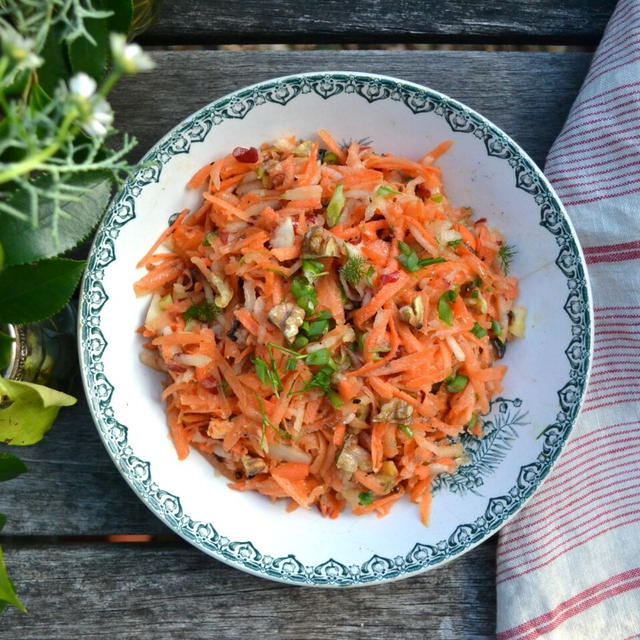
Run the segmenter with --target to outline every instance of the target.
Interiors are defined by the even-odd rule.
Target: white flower
[[[117,33],[110,33],[110,39],[111,51],[115,64],[124,71],[131,74],[153,69],[155,64],[149,55],[143,52],[142,48],[138,44],[134,43],[127,44],[125,35]]]
[[[16,63],[17,70],[33,69],[39,67],[45,61],[34,52],[34,40],[30,38],[24,38],[18,32],[8,27],[1,29],[0,35],[4,52]]]
[[[71,102],[79,111],[77,122],[87,135],[94,137],[105,137],[113,121],[113,112],[108,102],[95,93],[97,86],[95,80],[83,72],[79,72],[70,79],[68,84]]]
[[[81,127],[89,136],[96,137],[104,137],[107,133],[113,121],[113,112],[109,104],[106,100],[102,99],[93,103],[93,108],[89,116],[85,121],[81,123]]]
[[[70,78],[69,83],[69,89],[72,96],[89,101],[95,93],[97,85],[95,80],[84,72],[79,72]]]

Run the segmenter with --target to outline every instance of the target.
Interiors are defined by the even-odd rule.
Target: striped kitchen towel
[[[544,484],[518,517],[501,530],[497,558],[497,640],[520,640],[538,638],[577,640],[640,638],[640,1],[621,0],[615,9],[566,124],[549,153],[545,171],[564,204],[583,245],[593,292],[595,337],[591,379],[578,421],[562,456]]]

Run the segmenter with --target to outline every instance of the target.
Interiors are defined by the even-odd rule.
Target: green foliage
[[[79,261],[62,258],[51,258],[34,263],[8,267],[0,272],[0,322],[22,324],[34,322],[53,315],[61,310],[71,297],[80,279],[85,265],[84,261]]]
[[[109,171],[92,171],[70,176],[63,189],[69,194],[58,200],[43,199],[38,205],[39,227],[29,228],[21,221],[13,217],[0,215],[0,236],[5,242],[5,266],[24,264],[51,257],[74,248],[88,237],[95,227],[109,203],[112,187],[112,179]],[[36,177],[31,183],[32,190],[28,192],[23,189],[16,189],[7,204],[21,211],[28,210],[30,197],[38,199],[51,188],[51,177],[46,175]],[[76,189],[87,190],[80,201],[74,194]]]
[[[0,435],[0,441],[19,446],[24,446],[37,443],[51,427],[61,407],[76,404],[76,399],[64,393],[36,384],[19,381],[0,379]]]
[[[4,452],[0,452],[0,482],[10,480],[27,471],[26,465],[17,457],[10,453]]]
[[[11,605],[26,613],[26,609],[22,603],[18,598],[15,591],[15,587],[8,575],[5,565],[1,547],[0,550],[0,613],[7,605]]]

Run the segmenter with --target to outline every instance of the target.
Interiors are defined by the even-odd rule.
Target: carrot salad
[[[474,220],[471,208],[451,206],[443,188],[441,171],[435,163],[451,144],[446,141],[417,160],[378,152],[356,141],[343,146],[321,129],[315,141],[290,137],[246,149],[239,147],[196,172],[187,187],[203,191],[200,208],[179,213],[138,264],[146,273],[134,285],[137,296],[153,295],[141,333],[145,340],[141,361],[168,375],[163,393],[169,428],[179,459],[186,458],[192,445],[239,491],[256,491],[274,500],[288,499],[288,509],[316,507],[322,514],[334,518],[348,505],[353,513],[385,515],[403,495],[419,505],[419,519],[428,524],[432,478],[468,462],[460,439],[464,433],[481,438],[490,400],[499,391],[507,367],[498,363],[510,339],[523,334],[525,309],[513,305],[518,293],[517,279],[506,274],[514,251],[482,218]]]

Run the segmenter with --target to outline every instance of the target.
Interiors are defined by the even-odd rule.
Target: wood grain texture
[[[383,0],[326,0],[322,2],[291,0],[246,0],[242,2],[223,3],[218,0],[207,2],[193,2],[189,0],[173,0],[162,5],[155,25],[141,37],[141,41],[156,44],[287,43],[351,43],[412,42],[577,44],[594,45],[598,43],[616,0],[567,0],[560,4],[551,0],[487,0],[483,2],[464,0],[435,1]]]
[[[158,67],[155,72],[125,79],[111,96],[118,127],[136,135],[140,141],[138,156],[181,119],[208,102],[249,83],[288,73],[335,68],[381,72],[429,85],[459,99],[484,114],[513,136],[538,163],[542,163],[551,143],[559,131],[586,70],[590,56],[582,53],[550,54],[463,52],[259,52],[181,51],[154,53]],[[98,535],[120,533],[166,533],[167,529],[152,515],[121,478],[99,440],[80,387],[76,386],[78,405],[62,411],[54,428],[40,444],[17,451],[26,462],[30,472],[3,486],[0,496],[0,511],[8,514],[5,535]]]
[[[19,593],[29,611],[28,616],[7,608],[0,623],[0,639],[97,639],[167,638],[244,640],[248,638],[295,640],[319,640],[354,637],[360,640],[387,638],[406,640],[487,640],[494,637],[495,613],[495,543],[490,541],[443,567],[400,582],[364,588],[338,590],[292,587],[250,576],[211,559],[181,543],[170,544],[64,545],[5,544],[5,558]]]

